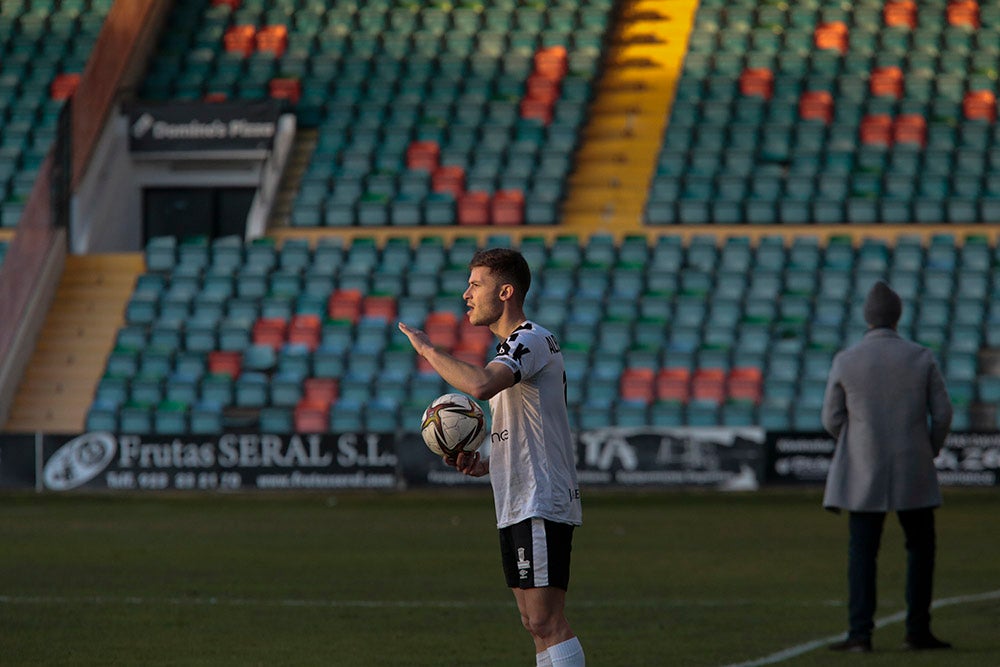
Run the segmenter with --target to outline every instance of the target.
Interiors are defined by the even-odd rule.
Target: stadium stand
[[[992,292],[998,249],[983,236],[901,237],[893,243],[869,237],[856,244],[848,237],[730,237],[720,245],[712,235],[665,235],[614,243],[607,237],[560,236],[549,243],[527,236],[518,245],[539,277],[527,307],[564,342],[574,426],[591,427],[625,424],[765,425],[775,429],[814,430],[833,352],[858,339],[866,329],[860,308],[869,285],[885,277],[898,288],[905,303],[900,332],[936,350],[957,405],[956,425],[969,425],[973,406],[1000,401],[992,376],[981,375],[976,356],[988,337],[996,306]],[[436,343],[475,363],[484,363],[491,345],[490,337],[462,322],[464,265],[448,259],[465,259],[474,247],[464,238],[449,244],[428,236],[414,243],[399,236],[381,246],[362,236],[348,243],[326,236],[315,248],[288,240],[280,247],[269,239],[237,246],[230,238],[171,243],[155,238],[147,244],[147,268],[134,287],[128,311],[87,419],[88,429],[106,425],[117,417],[119,428],[180,424],[214,405],[222,428],[291,425],[297,430],[327,430],[347,409],[365,430],[390,431],[411,425],[428,401],[447,387],[416,358],[394,328],[398,318],[425,328]],[[218,266],[224,275],[245,275],[252,265],[263,286],[251,296],[242,296],[229,284],[218,293]],[[201,273],[192,274],[186,248],[197,248]],[[326,280],[306,290],[307,277],[320,271]],[[225,339],[227,325],[249,334]],[[391,292],[372,291],[375,284],[393,285]]]
[[[205,3],[198,0],[180,0],[175,8],[140,94],[150,100],[280,98],[295,112],[300,126],[316,128],[317,140],[290,214],[291,225],[307,227],[520,224],[555,224],[592,87],[613,4],[612,0],[578,0],[554,2],[427,3],[394,1],[307,4],[286,0]]]
[[[53,143],[58,117],[64,102],[74,91],[112,0],[78,0],[29,2],[11,0],[0,7],[0,227],[12,228],[17,225],[41,165]]]
[[[996,37],[1000,16],[995,5],[931,0],[923,2],[864,0],[846,5],[828,0],[798,4],[790,8],[749,0],[700,2],[645,213],[648,224],[773,224],[974,223],[998,221],[996,106]]]

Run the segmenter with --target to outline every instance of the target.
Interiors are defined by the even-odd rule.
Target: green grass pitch
[[[459,492],[218,495],[0,495],[0,665],[295,665],[394,666],[533,665],[533,650],[501,577],[491,499],[486,489]],[[688,491],[640,492],[592,492],[584,496],[584,525],[576,534],[568,614],[593,666],[715,666],[745,663],[845,631],[846,519],[821,510],[819,489],[732,494]],[[939,549],[935,599],[952,601],[934,611],[934,631],[957,646],[947,654],[911,654],[901,650],[902,622],[893,621],[876,631],[874,655],[844,657],[819,647],[774,664],[794,666],[864,662],[866,667],[896,665],[1000,665],[1000,492],[945,489],[945,505],[938,513]],[[879,619],[903,610],[904,553],[899,525],[889,517],[880,558]]]

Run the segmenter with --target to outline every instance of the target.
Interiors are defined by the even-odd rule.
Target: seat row
[[[535,280],[526,306],[562,343],[575,425],[645,419],[731,422],[748,419],[800,428],[815,421],[833,354],[864,335],[863,298],[874,279],[889,278],[905,300],[901,332],[936,351],[962,419],[993,390],[978,364],[979,348],[1000,343],[994,324],[1000,320],[1000,301],[992,297],[1000,280],[1000,254],[985,237],[904,237],[895,241],[766,237],[754,243],[744,238],[631,237],[617,244],[607,237],[565,236],[550,240],[526,238],[517,244],[498,235],[489,242],[520,247],[532,265]],[[480,243],[460,237],[452,241],[397,239],[378,245],[372,239],[274,242],[271,238],[247,244],[231,239],[151,240],[146,251],[152,272],[142,275],[94,402],[95,423],[139,411],[155,421],[155,406],[167,402],[193,424],[196,406],[219,405],[218,420],[230,408],[243,420],[281,413],[291,420],[304,400],[308,424],[333,424],[336,405],[392,404],[406,415],[446,389],[394,327],[401,320],[426,329],[436,343],[475,364],[485,363],[491,353],[492,335],[464,321],[465,264]],[[329,264],[330,276],[349,267],[369,280],[365,289],[339,287],[296,295],[307,283],[275,283],[317,263]],[[435,287],[425,296],[370,291],[380,274],[396,285],[409,285],[422,275],[433,278]],[[317,382],[336,382],[336,396],[317,414],[308,387]],[[730,374],[750,372],[749,393],[718,392],[732,384]],[[668,371],[687,374],[680,391],[662,379]],[[714,378],[714,393],[695,392],[695,378]],[[254,284],[251,267],[265,288],[238,296],[239,286]],[[393,417],[380,428],[409,428],[406,417]],[[268,293],[269,285],[285,290],[282,300]]]

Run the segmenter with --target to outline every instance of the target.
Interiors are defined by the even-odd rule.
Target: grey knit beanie
[[[867,323],[874,328],[881,327],[887,327],[894,328],[901,316],[902,306],[901,300],[898,294],[892,290],[886,282],[879,280],[871,287],[864,305],[864,317]]]

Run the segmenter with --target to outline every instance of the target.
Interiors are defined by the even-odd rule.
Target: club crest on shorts
[[[528,573],[531,567],[531,562],[525,558],[525,549],[522,547],[518,547],[518,559],[517,566],[519,570],[519,578],[524,579],[528,578]]]

